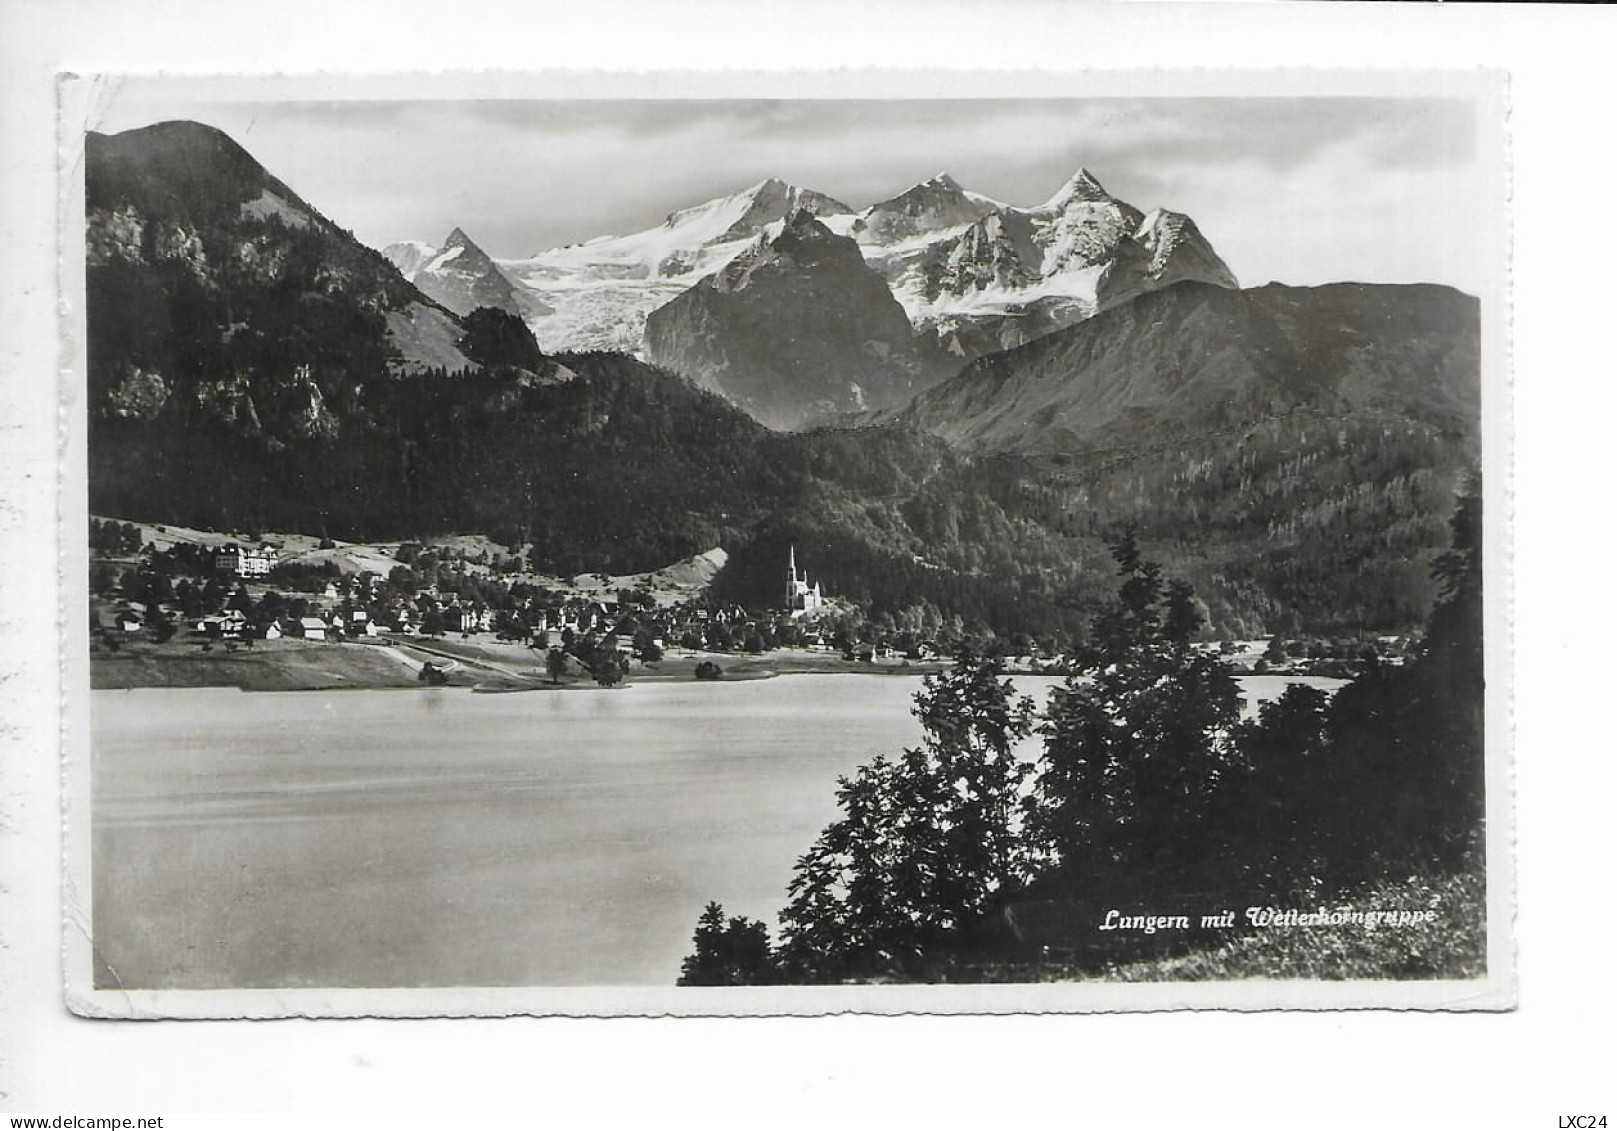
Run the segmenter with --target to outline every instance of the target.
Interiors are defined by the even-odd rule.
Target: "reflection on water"
[[[614,691],[483,695],[457,690],[254,693],[208,689],[94,692],[94,931],[103,984],[140,988],[671,984],[705,902],[773,924],[793,863],[835,813],[834,780],[879,753],[892,753],[920,737],[909,707],[917,679],[815,674],[736,684],[643,684]],[[1249,697],[1272,698],[1283,679],[1243,679]],[[1049,687],[1052,679],[1018,679],[1030,692]]]

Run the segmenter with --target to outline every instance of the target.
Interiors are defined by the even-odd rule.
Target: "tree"
[[[1178,582],[1163,588],[1159,566],[1143,560],[1131,535],[1112,546],[1121,579],[1115,603],[1094,619],[1091,645],[1074,654],[1068,679],[1053,692],[1042,732],[1046,738],[1031,820],[1044,848],[1065,873],[1102,885],[1123,880],[1174,885],[1192,878],[1205,857],[1194,831],[1219,785],[1235,766],[1234,732],[1241,716],[1241,694],[1229,663],[1195,649],[1190,642],[1199,625],[1192,590]]]
[[[1316,896],[1313,886],[1333,871],[1321,847],[1329,835],[1340,799],[1335,792],[1329,729],[1329,696],[1325,691],[1302,684],[1290,684],[1279,697],[1263,705],[1257,716],[1241,723],[1236,734],[1241,766],[1222,786],[1211,805],[1199,838],[1209,856],[1224,860],[1222,882],[1229,889],[1247,893],[1248,899]]]
[[[1032,701],[1016,694],[996,663],[963,652],[951,670],[925,679],[914,710],[923,727],[923,743],[891,761],[881,756],[840,781],[837,796],[843,816],[825,829],[796,867],[783,922],[782,963],[793,976],[811,981],[920,971],[950,935],[986,916],[1002,896],[1018,889],[1030,875],[1020,794],[1033,767],[1017,758],[1014,746],[1032,732]]]
[[[693,939],[695,952],[683,960],[678,986],[717,986],[769,984],[776,980],[776,969],[767,929],[764,922],[737,917],[725,918],[722,905],[710,901],[699,920]]]
[[[224,584],[216,577],[210,577],[203,587],[201,594],[202,606],[209,612],[216,612],[220,610],[228,592]]]
[[[170,617],[161,607],[154,603],[149,606],[146,621],[146,625],[155,641],[159,643],[165,643],[175,635],[176,629]]]
[[[267,623],[282,616],[286,609],[286,600],[277,590],[268,590],[258,602],[254,619],[258,623]]]
[[[567,663],[565,651],[558,647],[552,647],[546,655],[546,664],[547,672],[553,684],[559,684],[562,676],[565,672]]]
[[[1451,520],[1452,548],[1437,559],[1432,570],[1439,592],[1420,651],[1402,667],[1374,665],[1336,696],[1330,708],[1331,779],[1324,788],[1343,813],[1376,813],[1373,828],[1362,821],[1342,822],[1335,856],[1368,871],[1411,868],[1459,869],[1479,860],[1485,811],[1484,648],[1481,498],[1474,484],[1459,501]]]
[[[603,687],[614,687],[622,683],[626,675],[624,664],[613,647],[607,643],[595,648],[590,669],[597,684]]]

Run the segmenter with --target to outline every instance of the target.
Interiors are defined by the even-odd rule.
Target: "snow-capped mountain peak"
[[[1058,211],[1075,202],[1089,203],[1115,201],[1113,197],[1109,194],[1096,177],[1085,168],[1080,167],[1045,203],[1032,211],[1047,212]]]
[[[662,226],[664,231],[678,234],[686,247],[708,245],[756,236],[767,225],[781,219],[802,208],[816,215],[846,213],[852,209],[827,195],[793,185],[775,177],[769,177],[739,192],[670,213]]]
[[[492,259],[458,225],[451,232],[440,247],[435,257],[422,270],[428,272],[438,272],[450,268],[465,275],[481,275],[495,269]]]
[[[1150,255],[1148,274],[1162,286],[1187,277],[1234,288],[1238,285],[1235,277],[1212,248],[1191,217],[1185,214],[1158,208],[1153,210],[1142,219],[1134,238]]]
[[[526,317],[537,317],[550,313],[550,309],[525,288],[517,288],[488,255],[457,225],[438,247],[414,240],[396,243],[384,248],[383,253],[405,277],[425,293],[457,314],[464,315],[481,306],[496,307]]]
[[[982,197],[968,193],[947,173],[941,173],[913,186],[897,196],[870,206],[861,214],[853,232],[862,243],[889,246],[972,223],[993,209],[993,203]]]

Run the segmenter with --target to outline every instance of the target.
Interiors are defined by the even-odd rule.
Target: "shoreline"
[[[424,664],[447,665],[445,687],[492,693],[543,691],[612,691],[643,683],[736,683],[771,679],[786,675],[846,674],[919,677],[948,669],[951,660],[849,662],[834,654],[778,649],[758,655],[673,650],[652,664],[637,663],[618,687],[601,687],[586,675],[570,674],[557,683],[537,667],[544,657],[523,646],[490,641],[406,640],[390,637],[375,641],[313,642],[298,640],[263,642],[231,652],[201,653],[188,645],[134,643],[114,654],[96,649],[90,657],[91,690],[131,690],[151,688],[233,688],[243,691],[411,690],[427,687],[418,677]],[[718,664],[724,672],[719,680],[697,680],[694,668],[703,661]]]
[[[519,644],[487,640],[384,638],[338,643],[297,640],[263,641],[233,651],[201,653],[192,643],[131,642],[114,654],[97,648],[90,656],[91,690],[131,690],[145,688],[234,688],[244,691],[408,690],[430,687],[418,678],[424,665],[431,662],[448,677],[442,686],[491,693],[543,691],[612,691],[644,683],[738,683],[795,675],[849,674],[882,677],[920,677],[948,670],[951,659],[846,661],[839,654],[782,648],[756,655],[675,649],[650,664],[635,661],[622,683],[614,687],[601,687],[588,675],[575,670],[554,683],[543,668],[543,655]],[[705,661],[719,665],[723,674],[719,680],[697,680],[694,670]],[[1007,669],[1005,675],[1061,677],[1062,673]],[[1278,669],[1264,674],[1305,679],[1316,673]]]

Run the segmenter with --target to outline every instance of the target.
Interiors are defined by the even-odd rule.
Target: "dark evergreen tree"
[[[813,981],[922,972],[951,934],[980,919],[1027,879],[1031,868],[1019,796],[1033,767],[1018,758],[1015,745],[1031,733],[1033,703],[1016,694],[995,663],[964,653],[950,671],[927,678],[915,702],[924,742],[891,761],[882,756],[839,781],[838,800],[843,816],[827,828],[798,864],[789,889],[790,903],[782,913],[781,963],[794,978]]]

